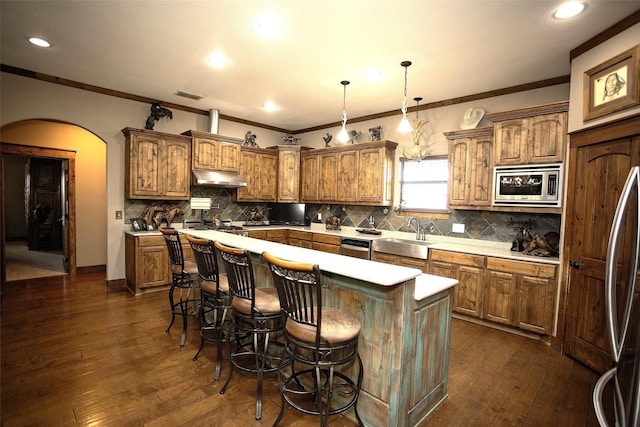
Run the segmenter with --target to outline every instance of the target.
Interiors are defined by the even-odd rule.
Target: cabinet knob
[[[575,261],[570,261],[568,266],[578,269],[582,266],[581,265],[579,262]]]

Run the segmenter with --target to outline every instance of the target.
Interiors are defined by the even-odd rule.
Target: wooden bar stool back
[[[282,344],[270,339],[272,334],[282,330],[282,320],[278,296],[275,288],[262,288],[256,287],[253,265],[248,251],[227,246],[215,240],[214,244],[224,265],[233,299],[232,304],[233,322],[236,347],[230,355],[231,363],[231,370],[228,378],[220,393],[224,393],[229,382],[234,368],[257,374],[256,407],[256,420],[260,420],[262,416],[262,395],[263,373],[268,372],[273,372],[277,370],[282,354]]]
[[[357,410],[357,402],[363,380],[363,366],[358,351],[358,343],[361,327],[359,320],[344,310],[323,306],[322,286],[320,273],[318,265],[285,261],[264,251],[262,255],[269,265],[278,294],[285,322],[284,329],[286,341],[285,348],[286,357],[281,359],[281,368],[292,361],[291,372],[288,376],[280,368],[278,376],[282,403],[280,414],[274,425],[278,425],[284,413],[285,402],[303,413],[320,415],[320,426],[327,426],[329,415],[339,414],[353,407],[359,426],[363,425]],[[351,375],[357,365],[357,378],[353,379],[356,375]],[[302,370],[294,368],[302,364]]]
[[[226,342],[230,326],[231,316],[227,316],[227,312],[231,310],[231,302],[232,298],[229,288],[227,276],[219,273],[217,254],[214,247],[213,241],[197,238],[190,235],[186,235],[187,240],[190,244],[198,270],[201,290],[200,294],[201,298],[199,315],[201,340],[199,349],[193,358],[195,362],[203,348],[205,341],[217,343],[217,360],[214,379],[219,381],[222,361],[222,344]]]
[[[199,289],[198,272],[197,265],[192,261],[185,259],[181,242],[180,236],[175,229],[159,227],[158,229],[162,234],[168,250],[170,267],[172,275],[172,282],[169,291],[169,300],[172,317],[169,325],[165,331],[169,333],[177,315],[182,316],[183,326],[180,347],[185,345],[187,330],[187,320],[188,316],[194,316],[198,315],[199,299],[197,292]],[[178,299],[176,302],[175,295],[178,292]]]

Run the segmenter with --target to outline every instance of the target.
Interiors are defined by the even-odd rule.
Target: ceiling
[[[561,0],[337,0],[83,1],[0,1],[1,24],[1,64],[202,110],[217,109],[223,115],[294,131],[341,121],[343,96],[342,80],[350,80],[346,93],[346,107],[349,119],[400,109],[402,101],[404,69],[399,63],[409,59],[407,96],[409,106],[415,105],[414,97],[423,97],[423,104],[569,75],[569,51],[639,9],[637,0],[585,0],[586,10],[576,18],[561,21],[551,17]],[[254,29],[256,20],[269,11],[281,20],[280,35],[269,39],[261,38]],[[216,70],[205,61],[215,51],[223,51],[228,61],[226,66]],[[26,39],[33,36],[45,38],[53,45],[47,49],[32,46]],[[368,69],[378,69],[382,79],[372,83],[365,78]],[[204,96],[198,101],[176,95],[178,90]],[[262,107],[270,99],[280,108],[268,113]]]

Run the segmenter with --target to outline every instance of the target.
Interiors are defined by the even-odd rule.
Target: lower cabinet
[[[160,290],[171,284],[171,274],[169,264],[169,258],[167,248],[163,237],[158,235],[146,236],[137,236],[129,234],[125,234],[126,285],[129,290],[136,295],[151,291]],[[192,258],[191,248],[188,243],[182,242],[183,250],[185,258]]]
[[[432,274],[457,279],[458,283],[454,289],[453,311],[477,317],[482,317],[483,294],[484,288],[484,256],[438,250],[430,250],[429,260],[430,259],[428,272]]]
[[[523,261],[446,251],[434,249],[430,251],[428,273],[456,279],[460,281],[454,290],[454,311],[466,315],[540,334],[549,334],[553,332],[556,287],[557,279],[557,266],[550,264],[531,261]]]
[[[413,268],[417,268],[426,273],[427,271],[427,261],[422,259],[410,257],[395,255],[379,252],[373,252],[372,257],[372,261],[375,261],[395,265],[409,267]]]
[[[269,241],[278,243],[287,244],[288,238],[288,230],[284,229],[277,229],[275,230],[257,230],[248,232],[248,237],[256,238]]]
[[[289,245],[299,247],[310,249],[312,248],[313,233],[304,231],[294,230],[289,230],[288,243]]]
[[[340,254],[340,246],[341,240],[340,236],[330,235],[319,233],[313,233],[312,249],[335,254]]]

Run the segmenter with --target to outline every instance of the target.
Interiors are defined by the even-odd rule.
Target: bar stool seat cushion
[[[193,261],[189,260],[185,260],[184,263],[184,270],[182,269],[180,265],[173,265],[171,266],[172,274],[177,275],[181,275],[183,271],[187,273],[189,275],[198,275],[198,271],[197,264]]]
[[[277,293],[277,289],[273,288],[255,288],[255,307],[257,311],[263,315],[271,315],[280,313],[280,301]],[[233,298],[232,307],[239,312],[249,314],[251,313],[251,301],[244,298]]]
[[[216,285],[215,281],[202,280],[201,285],[201,290],[206,293],[212,294],[216,294]],[[219,287],[220,291],[226,294],[229,294],[229,287],[228,278],[225,274],[221,274],[218,276],[219,280]]]
[[[354,339],[359,335],[361,328],[359,320],[349,313],[343,310],[329,307],[322,307],[322,322],[320,334],[324,343],[337,344],[349,341]],[[288,318],[285,327],[286,331],[293,337],[303,342],[314,343],[316,338],[316,327],[312,325],[295,322]]]

